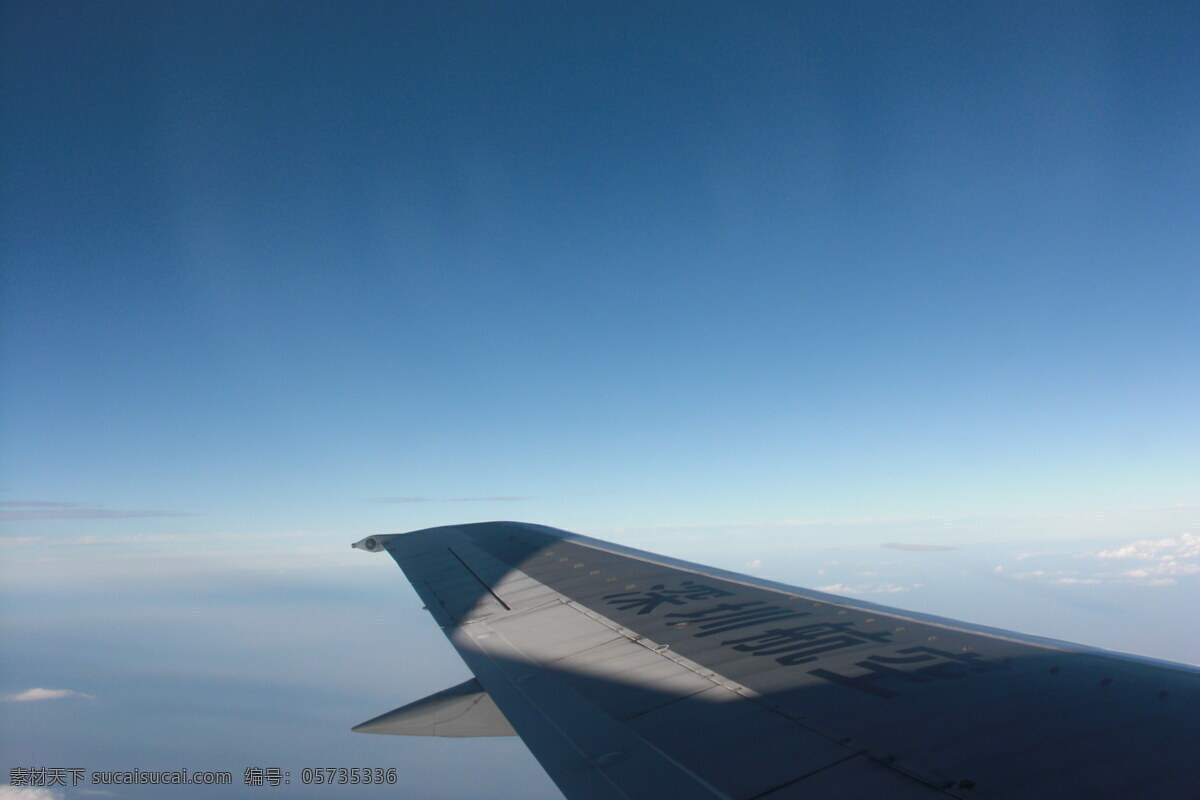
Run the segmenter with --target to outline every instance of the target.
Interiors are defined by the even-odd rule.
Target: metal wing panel
[[[751,578],[705,573],[692,565],[678,566],[656,556],[611,551],[586,537],[569,537],[552,544],[553,558],[530,549],[518,562],[523,570],[582,604],[601,609],[621,625],[640,633],[756,692],[781,711],[833,737],[848,739],[881,760],[938,786],[966,783],[986,788],[986,796],[1057,797],[1072,780],[1094,797],[1123,797],[1182,768],[1196,777],[1188,743],[1200,740],[1200,678],[1194,670],[1080,648],[852,602],[834,602],[825,594],[758,584]],[[605,585],[566,579],[543,563],[564,558],[594,569],[628,591],[612,593]]]
[[[761,800],[863,800],[867,798],[885,798],[889,800],[928,800],[931,794],[927,785],[872,760],[861,753],[793,783],[788,784],[761,796]],[[962,787],[956,787],[958,793],[967,796]]]
[[[752,798],[826,768],[857,753],[738,693],[724,678],[596,612],[571,601],[552,588],[509,567],[502,575],[495,556],[462,540],[462,531],[455,530],[440,538],[444,549],[429,549],[426,537],[392,539],[387,546],[413,583],[435,596],[448,638],[549,774],[569,796]],[[575,581],[578,570],[572,561],[556,569],[559,581]],[[514,609],[514,590],[541,604]]]
[[[796,782],[855,755],[855,751],[798,725],[795,721],[774,713],[763,706],[724,687],[712,687],[706,691],[632,719],[628,727],[645,739],[653,742],[675,760],[690,765],[710,782],[725,789],[732,797],[757,797],[778,787]],[[935,794],[927,791],[926,800]]]
[[[492,621],[488,627],[512,641],[522,641],[524,653],[537,663],[549,666],[579,653],[590,653],[610,643],[624,639],[618,631],[602,625],[587,624],[579,619],[579,614],[557,598],[542,606]],[[531,634],[522,636],[523,631]]]
[[[566,796],[584,798],[725,797],[681,765],[675,763],[532,661],[504,638],[495,634],[484,624],[476,624],[471,631],[459,626],[446,633],[464,661],[485,687],[538,760]]]
[[[1165,796],[1200,779],[1189,745],[1200,738],[1200,679],[1198,672],[836,598],[699,567],[544,528],[513,523],[484,523],[396,536],[387,546],[428,604],[462,655],[564,791],[590,797],[581,774],[592,772],[621,797],[663,796],[796,797],[927,796],[1053,798],[1067,796],[1122,798],[1154,786]],[[640,780],[681,781],[672,791],[647,792]],[[564,737],[578,758],[560,757]],[[531,670],[513,678],[516,663]]]
[[[431,613],[442,627],[504,612],[506,608],[488,589],[486,585],[467,569],[451,550],[445,549],[415,556],[408,560],[408,569],[421,577],[414,583]]]
[[[573,742],[593,769],[607,760],[613,765],[600,770],[608,781],[631,797],[695,796],[663,793],[662,787],[651,790],[651,773],[659,784],[669,775],[695,792],[701,787],[719,797],[751,798],[825,768],[856,753],[700,675],[647,644],[624,636],[565,658],[551,660],[539,618],[551,609],[539,609],[457,627],[450,638],[469,664],[472,647],[484,654],[501,670],[516,673],[516,684],[537,708],[555,720],[561,735]],[[577,617],[573,627],[611,630],[607,625],[563,604],[556,611]],[[521,665],[538,670],[534,673],[521,672]],[[552,764],[545,767],[558,780]],[[520,733],[522,726],[508,716]]]
[[[554,608],[547,608],[494,623],[488,626],[520,649],[532,660],[552,671],[557,679],[589,700],[615,719],[624,720],[711,688],[713,683],[674,662],[588,618],[566,605],[559,604]],[[572,632],[561,639],[552,639],[552,628],[542,625],[549,614],[559,615],[558,628]],[[592,647],[587,644],[602,637],[609,639]],[[573,644],[577,649],[566,652]]]

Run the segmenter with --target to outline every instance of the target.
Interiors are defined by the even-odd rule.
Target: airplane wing
[[[708,798],[833,800],[967,798],[1187,798],[1200,796],[1200,669],[1113,653],[897,610],[691,564],[539,525],[491,522],[369,537],[353,546],[391,553],[476,679],[360,725],[367,732],[443,735],[519,735],[568,798]]]

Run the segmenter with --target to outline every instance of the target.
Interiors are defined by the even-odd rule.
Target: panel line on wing
[[[787,787],[797,784],[822,772],[836,767],[850,760],[866,754],[865,751],[850,752],[843,758],[824,765],[813,770],[801,776],[774,786],[746,799],[747,800],[759,800]]]
[[[523,738],[551,729],[556,733],[549,741],[550,749],[534,748],[534,754],[568,796],[567,787],[585,779],[581,767],[601,777],[608,788],[625,798],[637,796],[626,791],[634,785],[657,796],[707,796],[727,800],[731,797],[596,706],[594,702],[551,675],[541,671],[544,667],[497,629],[498,636],[484,639],[464,639],[452,628],[444,632],[472,670],[498,702]],[[579,787],[590,796],[602,796],[593,783]],[[561,762],[566,747],[578,760],[571,764]],[[514,694],[524,699],[519,708],[511,705]],[[564,719],[570,719],[578,725],[564,725]]]
[[[454,557],[488,592],[506,611],[511,611],[511,608],[473,568],[451,547],[447,549]]]

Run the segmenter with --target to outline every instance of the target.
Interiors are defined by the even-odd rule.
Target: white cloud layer
[[[1096,554],[1097,558],[1120,559],[1158,560],[1163,561],[1177,559],[1200,558],[1200,534],[1184,533],[1178,537],[1140,540],[1112,550],[1103,550]]]
[[[1176,537],[1139,540],[1115,549],[1101,551],[1094,555],[1098,558],[1112,560],[1133,560],[1146,563],[1117,573],[1116,579],[1127,583],[1140,583],[1150,586],[1172,586],[1178,583],[1178,578],[1200,575],[1200,535],[1188,532]]]
[[[33,702],[58,699],[74,696],[79,697],[90,697],[89,695],[66,689],[31,688],[22,692],[5,696],[1,699],[5,702]]]
[[[1017,573],[1012,576],[1018,579],[1038,578],[1057,585],[1090,585],[1106,583],[1118,583],[1148,586],[1173,586],[1179,584],[1179,579],[1200,576],[1200,534],[1188,532],[1177,536],[1137,540],[1114,548],[1074,554],[1077,560],[1091,560],[1098,566],[1102,564],[1108,569],[1080,570],[1040,570]],[[1016,556],[1017,561],[1051,555],[1047,553],[1026,553]],[[1002,566],[997,566],[994,571],[1000,574],[1007,574]]]
[[[824,586],[815,587],[816,591],[853,595],[903,593],[922,587],[923,583],[916,583],[911,586],[905,586],[888,583],[877,585],[848,585],[841,582]]]
[[[22,787],[7,785],[0,785],[0,800],[61,800],[62,795],[47,788],[39,787]]]
[[[861,590],[851,587],[839,582],[839,583],[815,587],[815,591],[843,594],[862,594]]]

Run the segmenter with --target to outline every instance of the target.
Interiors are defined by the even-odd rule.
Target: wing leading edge
[[[1200,781],[1200,763],[1190,754],[1200,736],[1200,671],[876,606],[707,568],[537,525],[499,521],[369,537],[354,547],[391,553],[477,680],[377,718],[393,724],[412,706],[456,719],[457,709],[497,707],[567,797],[658,798],[932,798],[1190,797]],[[494,720],[487,726],[458,724],[467,736],[509,731]]]

